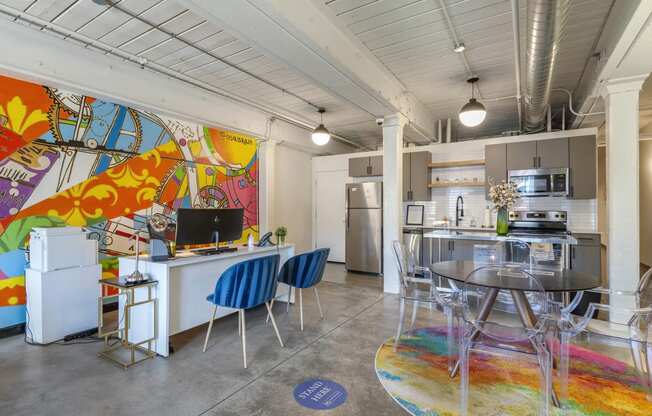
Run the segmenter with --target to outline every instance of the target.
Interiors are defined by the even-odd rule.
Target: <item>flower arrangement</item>
[[[519,197],[516,184],[512,182],[506,182],[504,181],[498,184],[491,184],[489,191],[489,197],[496,210],[512,208],[514,204]]]
[[[512,208],[519,196],[516,183],[508,182],[504,181],[498,184],[491,184],[489,191],[489,198],[493,204],[494,208],[497,212],[496,225],[496,233],[500,236],[505,236],[509,233],[508,216],[508,209]]]

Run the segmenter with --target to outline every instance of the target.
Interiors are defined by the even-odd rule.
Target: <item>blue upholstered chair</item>
[[[244,261],[231,266],[224,271],[217,281],[214,292],[207,296],[207,300],[213,304],[213,310],[205,340],[203,349],[205,353],[218,306],[229,308],[238,309],[239,317],[239,332],[242,338],[244,368],[247,368],[245,321],[245,310],[265,304],[279,342],[283,347],[283,343],[274,319],[270,303],[276,293],[277,283],[277,275],[280,259],[278,254]]]
[[[289,259],[283,266],[278,276],[278,281],[286,284],[290,286],[290,291],[298,289],[300,312],[300,326],[302,332],[303,330],[303,312],[302,289],[313,288],[320,316],[323,318],[323,314],[316,285],[320,282],[323,276],[330,249],[325,248],[297,255]],[[289,300],[287,303],[287,311],[289,311]]]

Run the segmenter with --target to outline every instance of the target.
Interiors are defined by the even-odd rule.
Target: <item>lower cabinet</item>
[[[578,240],[578,244],[570,247],[570,267],[572,270],[596,276],[601,276],[601,242],[599,234],[572,234]],[[581,302],[573,311],[574,314],[583,315],[586,311],[590,303],[599,303],[601,300],[601,295],[593,292],[585,292]],[[571,298],[575,297],[575,293],[571,293]]]
[[[496,243],[492,241],[471,240],[447,239],[444,238],[440,239],[433,239],[432,244],[432,262],[443,261],[462,261],[466,260],[471,261],[474,259],[474,245],[490,244],[489,245]],[[441,259],[440,257],[440,247],[441,249]]]

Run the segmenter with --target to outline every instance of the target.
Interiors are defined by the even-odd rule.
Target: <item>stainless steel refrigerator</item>
[[[382,186],[381,182],[358,183],[346,184],[346,270],[382,274],[382,235],[383,231]]]

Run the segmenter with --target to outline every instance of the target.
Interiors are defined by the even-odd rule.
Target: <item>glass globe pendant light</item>
[[[471,85],[472,91],[472,96],[468,103],[467,103],[459,110],[459,120],[464,126],[473,127],[480,125],[486,119],[486,110],[484,106],[474,98],[474,83],[478,81],[479,77],[473,77],[467,80]]]
[[[325,109],[321,108],[319,110],[321,123],[312,131],[312,140],[315,145],[323,146],[327,144],[330,140],[331,136],[329,131],[325,127],[323,123],[323,114],[325,111]]]

